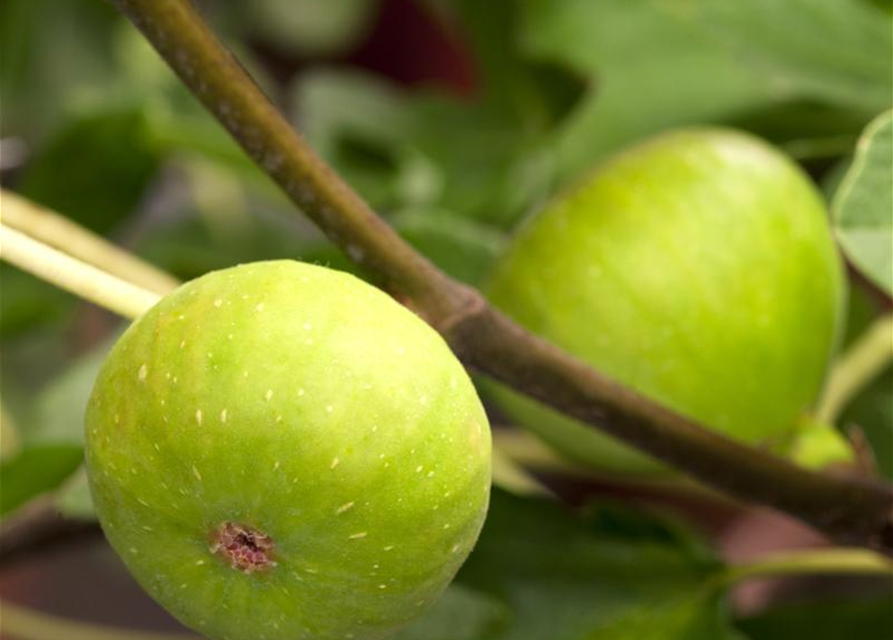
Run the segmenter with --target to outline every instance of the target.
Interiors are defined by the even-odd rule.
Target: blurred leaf
[[[854,160],[836,193],[833,203],[834,222],[839,240],[850,261],[865,275],[889,294],[893,296],[893,109],[878,117],[867,127],[858,144]]]
[[[385,213],[410,207],[436,208],[501,226],[508,226],[551,190],[552,164],[540,131],[528,132],[519,127],[516,121],[491,105],[465,102],[431,93],[408,94],[380,79],[358,72],[328,70],[305,75],[294,88],[295,114],[312,145],[377,209]]]
[[[504,236],[493,228],[440,211],[407,210],[393,216],[391,222],[397,231],[413,246],[451,276],[469,284],[478,284],[489,271],[492,264],[501,253],[505,240]]]
[[[112,47],[114,27],[122,21],[110,5],[92,0],[4,0],[0,5],[0,84],[4,90],[3,116],[0,120],[3,135],[23,136],[27,140],[38,140],[64,116],[87,90],[107,84],[115,62],[108,53]],[[34,38],[39,33],[39,42]]]
[[[492,227],[442,211],[423,209],[411,209],[396,214],[388,221],[406,241],[449,275],[469,284],[478,284],[489,271],[492,264],[501,253],[505,238],[500,232]],[[354,263],[341,250],[327,242],[322,242],[314,246],[308,246],[300,254],[300,259],[325,265],[333,268],[363,276]]]
[[[0,264],[0,282],[2,282],[2,295],[0,295],[0,336],[6,339],[42,325],[53,323],[65,317],[77,301],[75,297],[31,275],[5,264]]]
[[[592,78],[596,87],[570,120],[559,142],[561,174],[575,173],[614,150],[662,129],[686,124],[737,120],[749,112],[808,101],[858,113],[861,119],[889,105],[892,52],[890,18],[861,0],[795,0],[783,3],[772,0],[642,0],[634,2],[627,0],[527,0],[520,32],[521,45],[529,56],[567,64]]]
[[[425,616],[393,636],[393,640],[482,640],[491,638],[493,632],[503,624],[507,613],[503,605],[496,599],[476,591],[454,583]]]
[[[85,468],[82,466],[64,485],[59,488],[54,497],[54,503],[60,514],[68,518],[86,520],[94,520],[96,516],[91,496]]]
[[[20,186],[23,195],[60,212],[91,229],[103,233],[111,229],[136,208],[150,179],[160,163],[157,153],[146,144],[146,119],[141,109],[128,109],[93,114],[74,121],[54,136],[29,164]]]
[[[37,394],[32,411],[32,420],[25,434],[26,441],[30,443],[59,443],[81,445],[83,441],[83,421],[88,401],[96,377],[103,362],[114,341],[108,340],[76,360],[62,373],[55,378]]]
[[[353,45],[364,32],[376,10],[378,4],[377,0],[256,0],[245,5],[244,17],[255,36],[287,53],[303,55],[330,55],[344,50]]]
[[[0,485],[3,489],[0,493],[0,516],[4,516],[21,506],[31,499],[56,488],[78,468],[83,457],[82,447],[67,445],[38,445],[26,448],[15,457],[0,464]]]
[[[618,507],[600,505],[581,518],[573,515],[557,504],[514,496],[494,489],[487,522],[477,546],[458,577],[458,584],[494,598],[505,608],[499,626],[481,635],[467,636],[468,640],[637,640],[720,640],[738,637],[726,623],[722,595],[715,590],[712,581],[723,568],[695,538],[671,522]]]
[[[888,596],[878,598],[852,599],[836,599],[773,607],[762,613],[738,621],[739,627],[755,640],[839,640],[847,638],[854,640],[889,640],[893,626],[893,610]]]

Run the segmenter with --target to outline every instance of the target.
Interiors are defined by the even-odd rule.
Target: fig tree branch
[[[842,541],[893,551],[893,492],[890,487],[864,479],[824,475],[803,470],[773,456],[724,438],[634,393],[520,327],[487,303],[480,293],[451,279],[416,251],[375,214],[363,200],[329,168],[290,125],[203,20],[188,0],[111,0],[145,36],[192,91],[248,153],[318,227],[355,262],[375,276],[380,285],[428,321],[441,333],[465,364],[582,421],[599,428],[699,479],[740,499],[766,504],[798,517]]]

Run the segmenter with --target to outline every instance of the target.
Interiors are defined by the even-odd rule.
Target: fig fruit
[[[817,397],[840,330],[845,285],[841,263],[831,235],[822,198],[805,174],[777,149],[749,135],[721,128],[672,131],[617,156],[523,224],[487,283],[490,301],[522,324],[629,387],[711,428],[740,440],[781,449],[794,435],[798,418]],[[641,474],[663,470],[656,462],[609,437],[502,387],[494,389],[495,397],[509,415],[571,459],[613,472]]]
[[[179,287],[131,325],[112,350],[97,379],[86,415],[87,465],[95,507],[108,540],[144,589],[187,626],[219,640],[381,639],[428,608],[440,595],[472,548],[484,520],[490,487],[490,436],[487,418],[466,372],[434,330],[382,292],[347,274],[289,260],[243,265],[209,274]]]

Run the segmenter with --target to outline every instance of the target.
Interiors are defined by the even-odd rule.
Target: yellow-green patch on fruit
[[[93,499],[107,538],[143,587],[182,622],[209,637],[221,640],[366,640],[384,637],[434,603],[472,548],[486,515],[490,476],[490,437],[487,419],[467,374],[439,336],[424,322],[377,289],[343,273],[288,260],[245,265],[208,274],[177,289],[134,323],[117,343],[97,379],[86,417],[87,463]]]
[[[798,419],[817,398],[838,335],[845,288],[841,265],[829,228],[822,198],[806,175],[782,153],[752,136],[728,130],[702,129],[667,133],[616,157],[528,221],[518,233],[488,282],[490,300],[517,321],[635,390],[731,437],[781,448],[795,432]],[[660,468],[654,461],[600,433],[506,389],[493,391],[509,415],[575,460],[617,472],[651,472]]]

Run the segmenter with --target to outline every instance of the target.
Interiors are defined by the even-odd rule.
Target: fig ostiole
[[[729,436],[783,452],[803,414],[817,398],[841,325],[846,283],[821,196],[804,172],[777,149],[747,134],[723,129],[694,129],[667,133],[618,155],[524,223],[499,262],[486,287],[490,300],[517,321],[634,390]],[[493,395],[509,415],[565,455],[590,466],[624,475],[665,472],[653,459],[504,387],[493,387]]]
[[[438,598],[474,545],[487,511],[490,481],[490,434],[486,415],[466,372],[439,336],[420,319],[379,290],[347,274],[290,260],[243,265],[209,274],[179,287],[132,324],[114,347],[97,378],[86,415],[87,465],[92,495],[101,524],[111,544],[146,591],[186,625],[211,638],[222,640],[369,640],[384,637],[423,612]]]

